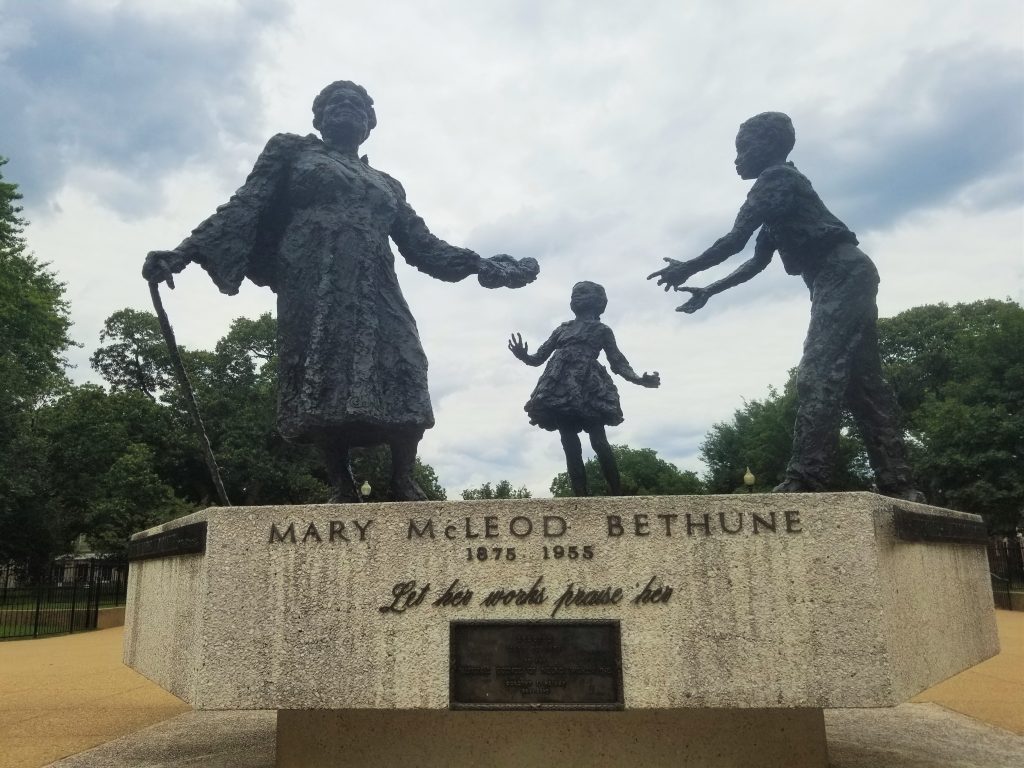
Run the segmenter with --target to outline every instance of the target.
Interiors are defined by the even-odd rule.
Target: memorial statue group
[[[392,496],[396,501],[426,498],[412,477],[418,442],[434,421],[427,385],[427,364],[413,317],[398,285],[389,238],[409,264],[438,279],[454,282],[475,274],[481,286],[519,288],[535,280],[540,268],[535,260],[498,255],[487,259],[435,237],[407,201],[401,183],[371,166],[357,151],[377,122],[372,100],[362,86],[340,80],[325,87],[313,102],[313,125],[322,137],[279,134],[271,138],[242,187],[174,250],[150,252],[142,274],[151,283],[163,282],[191,262],[200,263],[223,293],[235,294],[244,277],[277,293],[279,370],[278,427],[284,438],[321,447],[336,501],[360,500],[348,461],[351,447],[389,444],[392,456]],[[736,138],[736,172],[754,183],[730,231],[697,258],[686,261],[667,259],[668,265],[648,277],[659,285],[691,294],[678,311],[694,313],[716,294],[765,270],[776,250],[788,274],[803,276],[811,295],[811,319],[798,372],[798,408],[791,459],[778,492],[825,491],[838,442],[842,407],[849,407],[864,441],[880,493],[922,501],[912,484],[892,391],[882,377],[876,330],[878,273],[852,232],[826,208],[808,181],[787,158],[796,141],[792,121],[782,113],[768,112],[744,121]],[[547,365],[525,407],[532,424],[560,434],[575,495],[588,495],[579,432],[588,433],[612,495],[620,494],[619,475],[604,428],[623,422],[617,389],[597,355],[604,351],[612,371],[635,385],[659,387],[659,373],[637,375],[618,347],[611,329],[599,320],[608,300],[602,285],[584,281],[572,287],[570,302],[573,319],[559,325],[532,355],[520,334],[507,343],[514,357],[531,366]],[[753,256],[727,276],[705,287],[684,285],[694,275],[742,251],[754,231],[759,230]]]

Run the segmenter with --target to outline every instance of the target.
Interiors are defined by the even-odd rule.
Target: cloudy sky
[[[139,268],[147,250],[173,247],[241,183],[269,135],[279,132],[309,133],[311,98],[329,81],[348,78],[365,85],[375,99],[379,126],[364,146],[372,164],[401,180],[413,205],[439,237],[487,255],[533,256],[543,265],[539,281],[520,291],[486,291],[471,280],[456,285],[435,281],[400,262],[398,274],[427,350],[437,423],[420,448],[453,496],[461,488],[506,478],[543,496],[564,462],[557,436],[531,427],[521,409],[541,371],[516,362],[504,345],[516,329],[535,346],[567,318],[570,286],[582,278],[605,284],[610,302],[604,318],[637,371],[660,370],[663,388],[649,391],[618,380],[626,421],[608,436],[700,472],[698,446],[712,423],[728,419],[744,398],[760,398],[798,362],[809,309],[806,288],[776,262],[754,281],[715,298],[696,316],[673,312],[686,295],[662,293],[644,279],[667,256],[689,259],[726,231],[749,186],[732,172],[734,134],[740,121],[765,109],[789,112],[797,128],[796,162],[835,213],[856,232],[881,272],[880,313],[888,316],[919,304],[1024,297],[1024,7],[1016,0],[862,0],[856,3],[798,1],[449,0],[366,3],[331,0],[0,0],[0,155],[11,158],[3,174],[23,190],[29,246],[66,281],[80,350],[71,353],[76,381],[95,380],[88,363],[105,316],[122,307],[151,308]],[[220,295],[201,269],[192,267],[164,299],[182,345],[210,348],[234,319],[274,310],[274,295],[248,284],[234,298]],[[728,273],[740,256],[707,276]]]

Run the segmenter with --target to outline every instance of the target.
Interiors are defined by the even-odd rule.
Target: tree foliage
[[[16,184],[5,182],[0,173],[0,382],[0,419],[12,418],[15,412],[30,408],[64,382],[63,373],[65,362],[63,354],[73,343],[68,335],[70,326],[67,303],[64,298],[64,286],[47,267],[26,251],[22,232],[27,223],[19,216],[21,209],[16,203],[21,197]],[[1,421],[0,432],[10,432],[11,424]],[[8,161],[0,158],[0,168]]]
[[[237,318],[212,351],[180,349],[229,498],[236,504],[289,504],[326,502],[331,494],[322,457],[314,447],[286,442],[276,429],[277,383],[276,320],[268,312],[256,319]],[[163,466],[161,475],[171,480],[178,497],[198,506],[212,503],[216,495],[199,449],[181,392],[173,382],[169,358],[154,315],[123,309],[110,317],[105,325],[107,345],[93,355],[93,363],[115,392],[132,391],[159,398],[160,404],[173,421],[173,442],[162,445],[162,455],[174,459],[178,466]],[[390,454],[386,447],[352,449],[351,462],[357,483],[369,482],[372,489],[369,500],[386,500],[391,478]],[[430,499],[443,500],[446,494],[432,467],[417,460],[414,476]]]
[[[485,482],[480,487],[461,490],[461,495],[464,500],[514,499],[520,499],[531,498],[531,493],[524,485],[516,489],[508,480],[501,480],[492,487],[491,482]]]
[[[169,355],[156,316],[151,313],[126,308],[118,311],[107,318],[100,333],[101,344],[90,358],[91,366],[102,375],[113,391],[137,391],[154,401],[162,390],[166,390],[172,381]]]
[[[67,388],[24,412],[25,429],[0,444],[0,560],[13,560],[40,569],[52,556],[67,552],[82,533],[94,552],[123,553],[130,534],[213,502],[216,497],[191,420],[172,376],[169,358],[154,315],[127,309],[113,313],[105,322],[101,345],[91,360],[110,388],[89,384]],[[287,443],[276,430],[276,321],[268,313],[256,319],[238,318],[212,351],[180,349],[230,498],[236,505],[322,503],[331,496],[322,457],[314,447]],[[386,500],[391,474],[389,449],[382,447],[352,450],[352,467],[358,482],[369,481],[373,489],[369,500]],[[429,498],[442,501],[446,495],[433,468],[417,459],[414,475]]]
[[[916,307],[879,322],[882,356],[888,375],[895,388],[912,437],[911,456],[915,473],[930,503],[985,515],[993,531],[1012,532],[1021,522],[1024,505],[1024,308],[1013,301],[988,300],[952,305],[942,304]]]
[[[128,537],[131,533],[146,529],[158,523],[185,514],[190,509],[188,504],[175,496],[173,490],[157,473],[153,450],[147,445],[133,442],[122,452],[99,478],[96,494],[91,501],[85,523],[89,542],[95,551],[113,554],[123,554],[127,547]]]
[[[61,529],[49,488],[50,469],[46,462],[46,443],[35,432],[34,417],[38,406],[66,386],[64,353],[72,344],[69,334],[70,323],[63,285],[48,268],[26,252],[23,234],[26,225],[17,202],[21,197],[16,184],[4,181],[0,173],[0,560],[17,559],[34,569],[41,568],[49,552],[61,543]],[[0,157],[0,168],[8,161]]]
[[[1020,523],[1024,500],[1024,340],[1024,308],[1012,301],[986,300],[963,304],[919,306],[878,322],[880,349],[886,376],[895,390],[907,436],[908,452],[916,483],[932,504],[984,515],[993,531],[1010,532]],[[766,490],[781,478],[789,457],[796,405],[793,376],[781,393],[771,389],[767,398],[745,402],[730,422],[715,424],[702,444],[701,455],[708,466],[707,485],[711,492],[730,492],[742,487],[743,472],[748,465],[758,479],[758,489]],[[845,423],[833,485],[838,491],[870,487],[870,471],[849,419]]]
[[[754,491],[767,492],[783,480],[792,449],[793,430],[797,407],[795,369],[781,392],[769,386],[768,396],[761,400],[744,401],[742,408],[735,410],[732,421],[715,423],[700,446],[700,455],[708,468],[705,481],[709,493],[730,493],[747,491],[743,479],[748,467],[755,477]],[[870,487],[869,471],[866,464],[866,457],[859,442],[851,436],[851,429],[846,425],[840,436],[836,467],[831,481],[834,490],[862,490]]]
[[[612,448],[620,474],[623,495],[679,495],[704,493],[703,484],[694,472],[680,470],[674,465],[658,457],[656,451],[647,448],[635,449],[625,445],[613,445]],[[592,495],[606,495],[608,487],[596,457],[592,457],[584,463],[588,487]],[[555,497],[573,496],[567,471],[553,477],[550,489]]]

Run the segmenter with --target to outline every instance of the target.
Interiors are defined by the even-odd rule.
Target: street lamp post
[[[364,480],[364,481],[360,487],[359,490],[362,500],[366,500],[370,495],[372,491],[372,487],[368,480]]]
[[[753,487],[756,481],[755,476],[747,465],[745,473],[743,476],[743,482],[747,489],[748,493],[752,493]]]

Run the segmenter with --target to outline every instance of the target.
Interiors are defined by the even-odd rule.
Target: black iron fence
[[[17,565],[0,565],[0,639],[33,637],[96,629],[100,610],[104,608],[122,606],[125,600],[127,568],[126,563],[102,559],[74,559],[68,558],[54,562],[49,570],[47,581],[32,584]]]
[[[988,552],[994,599],[996,607],[1007,610],[1024,610],[1024,540],[1018,537],[990,538],[988,546]]]

